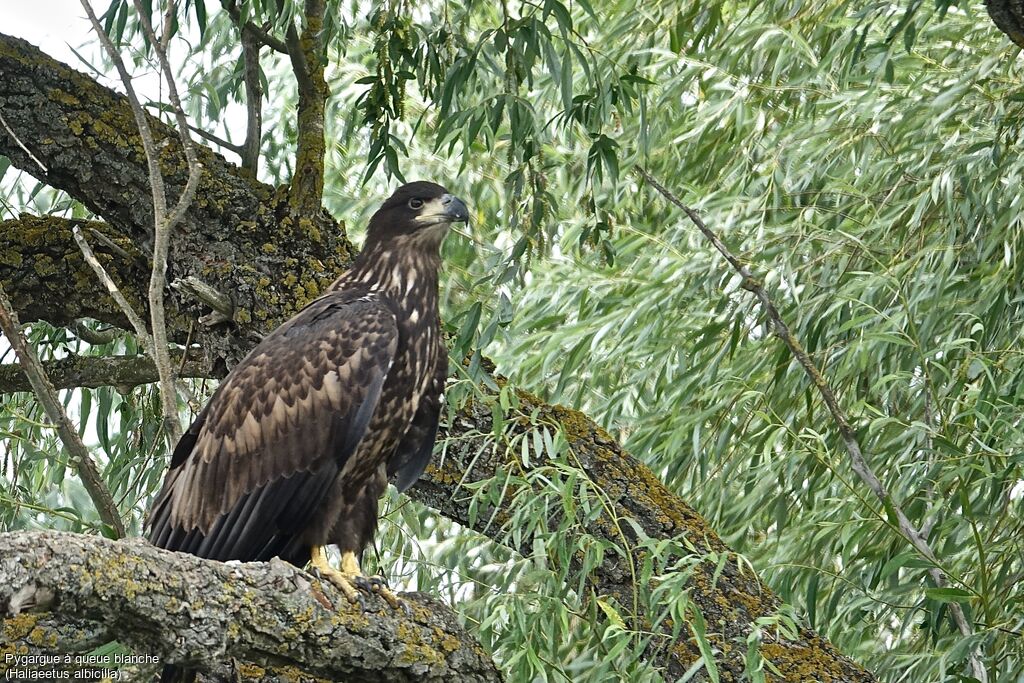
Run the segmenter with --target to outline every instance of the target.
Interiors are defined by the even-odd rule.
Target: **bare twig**
[[[176,19],[177,9],[175,0],[166,0],[166,5],[163,17],[163,21],[162,34],[160,40],[160,46],[164,53],[166,54],[170,40],[172,36],[173,28]]]
[[[72,228],[72,234],[86,262],[93,270],[110,295],[129,321],[140,343],[149,355],[155,358],[152,338],[149,333],[144,322],[98,260],[82,233],[77,225]]]
[[[169,0],[163,35],[159,44],[148,15],[141,0],[133,0],[144,32],[151,43],[166,81],[170,103],[174,113],[178,133],[190,172],[185,187],[173,209],[166,216],[155,212],[154,225],[153,265],[148,293],[155,360],[161,379],[161,404],[167,432],[172,443],[179,439],[182,431],[177,409],[177,381],[168,352],[168,342],[163,299],[171,231],[181,220],[192,202],[202,174],[202,167],[197,158],[197,149],[189,133],[189,126],[182,107],[166,51],[174,15],[174,0]],[[151,184],[163,183],[162,176],[151,176]],[[145,115],[140,111],[137,117]]]
[[[264,26],[259,26],[251,22],[247,22],[246,28],[252,31],[259,40],[261,44],[279,53],[286,55],[288,54],[288,47],[284,41],[268,33],[268,27]]]
[[[156,367],[160,381],[162,396],[169,390],[176,407],[176,397],[179,392],[188,398],[190,405],[194,408],[195,401],[191,391],[179,380],[179,373],[171,373],[172,381],[169,385],[163,383],[165,375],[159,373],[158,356],[155,338],[149,334],[145,324],[98,260],[82,234],[78,226],[73,226],[72,233],[86,262],[93,270],[131,324],[139,342]],[[165,340],[164,353],[170,365],[170,355]],[[175,440],[181,435],[174,435]]]
[[[164,184],[160,172],[156,146],[149,121],[131,83],[131,78],[117,49],[100,24],[88,0],[80,1],[97,35],[111,59],[126,89],[126,95],[132,109],[147,160],[154,206],[154,214],[162,215],[166,213],[166,200]]]
[[[154,232],[153,263],[148,293],[153,340],[152,347],[155,362],[161,377],[161,402],[166,431],[173,442],[180,437],[181,427],[177,412],[174,371],[167,351],[168,347],[164,306],[163,302],[170,234],[175,225],[182,219],[193,199],[202,174],[202,167],[197,158],[197,150],[188,132],[189,127],[182,108],[165,50],[166,44],[169,40],[174,7],[172,2],[168,8],[171,19],[165,18],[164,33],[159,42],[141,0],[134,2],[141,26],[155,53],[168,87],[168,96],[177,124],[177,129],[189,169],[188,180],[174,207],[168,212],[165,184],[160,170],[158,153],[146,113],[132,87],[131,78],[118,51],[102,28],[88,0],[80,0],[96,33],[119,73],[135,118],[147,160],[154,211]]]
[[[243,152],[243,146],[228,141],[199,127],[190,124],[188,128],[206,140],[231,151],[241,156]]]
[[[242,28],[242,53],[244,65],[244,79],[246,95],[247,123],[246,134],[241,153],[242,167],[250,172],[255,176],[257,172],[262,134],[262,108],[263,88],[260,76],[260,43],[257,33],[248,25]]]
[[[924,558],[935,565],[928,572],[938,587],[948,585],[949,578],[927,540],[909,519],[902,508],[895,500],[864,457],[855,433],[834,392],[800,342],[792,333],[760,281],[701,219],[700,215],[659,182],[645,169],[638,166],[636,172],[668,201],[682,210],[697,228],[743,279],[740,286],[754,294],[771,323],[774,333],[784,342],[822,397],[837,426],[850,459],[851,468],[885,506],[894,511],[899,531]],[[949,603],[949,609],[962,636],[971,636],[973,631],[958,603]],[[975,647],[969,655],[973,676],[983,683],[987,682],[987,673],[982,663],[979,650]]]
[[[131,261],[137,259],[145,264],[147,262],[138,255],[133,255],[118,245],[103,233],[93,228],[89,229],[95,239],[111,251],[127,261]]]
[[[61,440],[70,454],[80,477],[103,522],[116,532],[122,538],[126,532],[110,492],[88,450],[63,408],[55,389],[43,370],[34,349],[23,335],[17,315],[2,286],[0,286],[0,327],[14,350],[34,392],[49,420],[55,427]]]
[[[245,30],[250,31],[261,44],[268,47],[277,52],[287,55],[289,51],[287,46],[284,41],[268,33],[269,25],[259,26],[250,21],[243,23],[240,11],[235,0],[222,0],[222,5],[232,19],[239,28]]]
[[[44,173],[48,173],[48,169],[24,144],[13,131],[0,113],[0,123],[18,146],[28,155],[30,159],[36,163]]]

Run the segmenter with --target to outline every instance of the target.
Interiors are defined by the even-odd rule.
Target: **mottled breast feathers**
[[[230,373],[174,450],[169,475],[155,503],[150,520],[150,537],[155,544],[218,559],[236,557],[268,559],[276,554],[289,559],[290,546],[365,433],[395,355],[399,332],[393,311],[370,293],[350,290],[330,292],[269,335]]]

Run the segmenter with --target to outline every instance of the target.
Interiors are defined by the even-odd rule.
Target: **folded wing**
[[[310,549],[302,539],[345,461],[352,457],[369,424],[395,353],[398,333],[394,314],[372,296],[338,292],[322,297],[267,337],[229,374],[176,447],[164,486],[157,498],[149,521],[149,539],[158,546],[214,559],[267,560],[277,555],[296,564],[305,564]]]

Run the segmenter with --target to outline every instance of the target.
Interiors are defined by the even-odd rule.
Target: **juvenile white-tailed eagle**
[[[421,475],[429,460],[436,435],[447,360],[438,320],[439,249],[451,223],[468,221],[467,205],[440,185],[418,181],[399,188],[371,218],[364,248],[352,265],[322,295],[262,340],[227,376],[175,448],[164,484],[148,519],[148,539],[157,546],[218,560],[266,561],[276,556],[301,567],[309,563],[353,602],[360,601],[359,591],[379,591],[393,606],[399,603],[377,577],[364,577],[359,564],[363,550],[372,540],[377,527],[378,501],[390,478],[403,491]],[[341,571],[329,566],[323,549],[335,543],[341,552]]]

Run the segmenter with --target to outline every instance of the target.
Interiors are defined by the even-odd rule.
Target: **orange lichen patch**
[[[240,663],[237,668],[237,672],[242,680],[263,680],[267,672],[265,668],[251,663]]]
[[[455,486],[461,481],[462,471],[449,460],[442,462],[433,459],[429,464],[425,474],[426,478],[440,484]]]
[[[761,655],[776,667],[782,675],[781,679],[775,676],[775,679],[793,683],[811,681],[819,683],[828,683],[848,680],[848,672],[843,669],[831,648],[823,647],[824,643],[818,642],[816,647],[809,647],[793,642],[784,643],[763,643],[760,648]]]
[[[440,649],[447,653],[453,652],[461,647],[460,641],[452,635],[435,626],[432,630],[435,642]]]
[[[81,102],[77,97],[64,90],[55,88],[50,90],[48,94],[51,99],[66,106],[73,107],[79,106]]]
[[[400,622],[397,631],[398,638],[403,644],[394,658],[395,663],[401,666],[416,664],[425,664],[429,666],[438,666],[444,664],[445,656],[435,647],[435,643],[424,637],[424,632],[419,628],[410,625],[406,622]]]
[[[3,636],[2,643],[11,645],[0,648],[0,656],[8,653],[15,654],[23,654],[20,649],[16,652],[13,643],[19,641],[43,648],[56,646],[57,640],[57,634],[38,625],[40,620],[44,617],[46,613],[22,613],[15,616],[4,619],[0,632]]]

